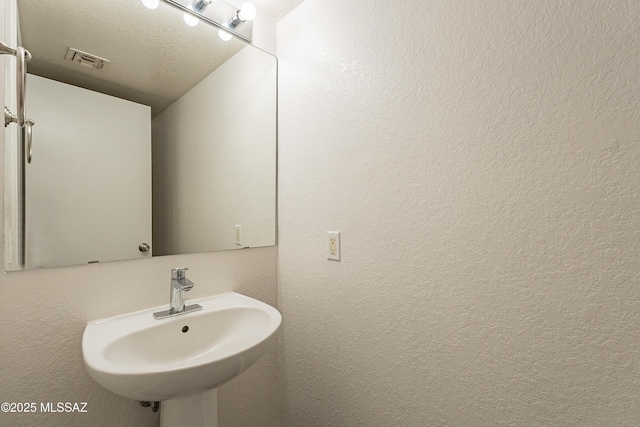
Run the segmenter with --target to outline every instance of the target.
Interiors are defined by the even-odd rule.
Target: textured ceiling
[[[22,43],[34,56],[28,67],[31,73],[151,106],[154,117],[246,45],[235,38],[228,42],[221,41],[217,35],[217,30],[203,23],[189,28],[182,20],[181,12],[162,2],[155,11],[144,7],[139,0],[117,0],[103,1],[69,0],[44,1],[40,0],[20,0],[18,4]],[[104,70],[89,69],[64,59],[69,47],[93,54],[111,61]],[[275,20],[302,1],[298,0],[253,0],[260,11]]]
[[[277,21],[304,1],[305,0],[249,0],[256,6],[257,10]],[[230,0],[229,3],[238,6],[246,0]]]

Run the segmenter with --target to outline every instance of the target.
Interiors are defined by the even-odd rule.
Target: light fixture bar
[[[197,0],[193,2],[190,0],[161,0],[171,5],[186,13],[190,14],[215,27],[223,30],[248,43],[252,43],[252,24],[249,20],[242,25],[230,29],[227,25],[230,20],[237,15],[238,9],[223,0],[218,0],[214,2],[207,2],[207,0]],[[204,11],[200,13],[191,9],[190,6],[198,7],[199,3],[208,4]]]
[[[214,0],[195,0],[193,3],[193,9],[197,12],[203,12],[203,10]]]
[[[240,24],[244,22],[245,21],[240,20],[240,19],[237,12],[236,15],[228,22],[228,26],[230,29],[234,29],[236,27]]]
[[[229,28],[234,29],[239,25],[243,24],[247,21],[250,21],[254,19],[256,14],[256,8],[252,3],[246,2],[242,4],[241,8],[237,10],[235,15],[227,24]]]

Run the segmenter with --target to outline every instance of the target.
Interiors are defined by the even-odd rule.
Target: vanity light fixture
[[[201,15],[206,9],[214,0],[194,0],[191,6],[187,7],[191,10]],[[183,12],[183,18],[184,22],[188,25],[194,27],[199,24],[199,18],[191,13]]]
[[[153,10],[157,8],[158,8],[160,0],[141,0],[142,4],[147,8]]]
[[[242,23],[248,20],[253,20],[256,15],[256,9],[254,5],[250,2],[246,2],[242,4],[241,9],[237,10],[236,14],[228,23],[229,28],[233,29]]]
[[[228,32],[222,29],[219,29],[218,32],[219,37],[224,41],[228,41],[232,39],[233,36]]]
[[[233,29],[248,20],[253,20],[256,15],[256,9],[254,5],[250,2],[246,2],[242,4],[240,9],[236,11],[235,16],[230,20],[229,20],[225,26],[228,28]],[[231,33],[223,29],[219,29],[218,34],[220,38],[224,41],[228,41],[232,39]]]
[[[183,12],[183,19],[187,25],[195,27],[201,21],[211,25],[219,30],[219,36],[222,40],[227,41],[235,37],[245,42],[252,43],[253,21],[257,14],[256,8],[252,3],[248,2],[243,3],[241,7],[237,7],[225,0],[160,0],[175,7]],[[145,4],[159,0],[140,0]]]

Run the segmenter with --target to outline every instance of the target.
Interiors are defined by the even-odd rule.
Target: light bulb
[[[152,10],[157,8],[159,5],[159,0],[141,0],[142,4],[147,8]]]
[[[221,40],[222,39],[224,41],[228,41],[232,39],[232,35],[228,32],[224,30],[220,29],[219,28],[218,34]]]
[[[185,12],[183,14],[183,19],[186,24],[192,27],[193,27],[197,26],[199,22],[199,18],[189,13]],[[191,6],[188,7],[191,9]]]
[[[251,3],[250,2],[246,2],[244,3],[243,3],[239,12],[238,13],[238,18],[242,21],[252,20],[255,18],[256,14],[256,10],[255,6]]]

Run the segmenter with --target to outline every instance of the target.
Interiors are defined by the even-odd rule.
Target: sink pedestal
[[[160,410],[161,414],[161,427],[218,427],[217,402],[217,389],[213,389],[192,397],[162,401]]]

